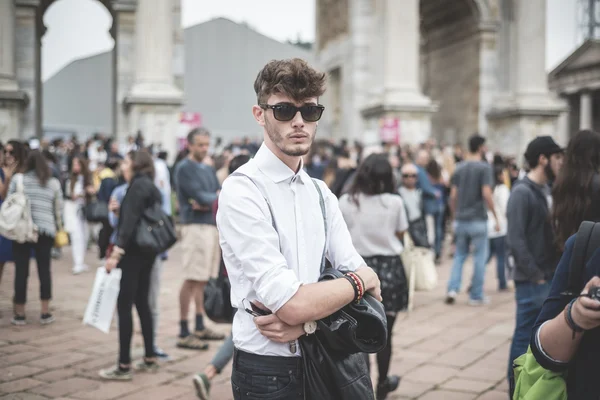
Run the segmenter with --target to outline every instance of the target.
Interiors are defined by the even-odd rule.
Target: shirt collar
[[[256,154],[254,159],[258,167],[265,175],[276,183],[280,183],[298,176],[300,182],[304,182],[306,178],[307,174],[304,170],[303,161],[301,157],[299,172],[295,173],[282,161],[263,143]]]

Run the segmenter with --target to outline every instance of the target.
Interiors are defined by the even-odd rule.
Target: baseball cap
[[[528,161],[532,160],[536,160],[541,155],[549,156],[553,154],[559,153],[565,150],[557,144],[551,136],[538,136],[529,143],[525,153],[525,157]]]

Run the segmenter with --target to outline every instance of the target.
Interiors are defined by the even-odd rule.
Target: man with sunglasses
[[[296,341],[301,335],[315,333],[316,321],[334,313],[355,299],[355,287],[345,278],[317,283],[323,251],[334,268],[344,268],[354,272],[364,283],[365,290],[380,299],[380,281],[355,250],[335,197],[322,181],[313,182],[303,168],[302,157],[310,151],[324,107],[317,102],[325,89],[325,74],[315,70],[301,59],[270,61],[259,73],[254,84],[258,104],[252,107],[253,117],[264,130],[264,142],[254,158],[225,180],[220,194],[217,220],[223,257],[230,278],[232,304],[240,310],[233,320],[233,339],[235,347],[232,377],[233,394],[235,400],[251,396],[288,400],[303,399],[303,379],[301,354]],[[326,239],[319,192],[323,194],[327,228]]]

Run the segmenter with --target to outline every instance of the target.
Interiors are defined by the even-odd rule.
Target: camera
[[[597,301],[600,301],[600,287],[596,287],[595,286],[591,287],[588,293],[588,297]]]

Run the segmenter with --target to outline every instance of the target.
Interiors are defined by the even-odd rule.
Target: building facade
[[[165,149],[175,152],[176,142],[171,139],[177,128],[180,107],[183,100],[183,92],[175,83],[173,71],[174,53],[181,52],[183,47],[183,33],[180,22],[181,18],[180,0],[98,0],[104,5],[112,16],[113,22],[110,32],[115,42],[111,63],[113,96],[112,106],[113,124],[112,130],[120,140],[141,129],[150,141],[163,143]],[[0,140],[5,141],[15,137],[24,139],[42,135],[43,109],[41,75],[41,40],[45,32],[43,21],[44,13],[57,0],[1,0],[0,5]]]
[[[382,128],[390,119],[394,119],[400,143],[419,143],[431,137],[445,143],[465,143],[468,137],[476,131],[488,137],[490,145],[508,154],[518,155],[533,137],[540,135],[557,135],[558,116],[567,109],[565,104],[549,91],[545,71],[546,34],[546,0],[317,0],[316,14],[317,38],[316,48],[318,61],[330,75],[329,89],[323,101],[329,111],[322,124],[336,138],[359,139],[367,143],[380,142]]]

